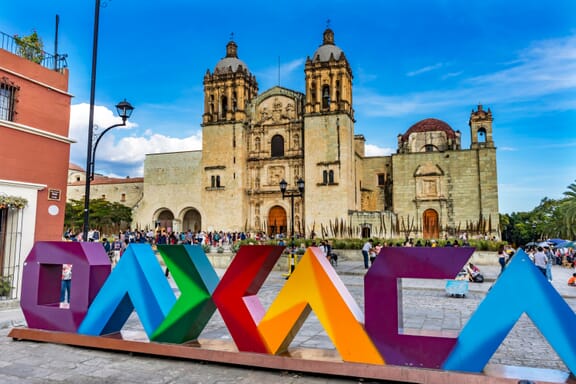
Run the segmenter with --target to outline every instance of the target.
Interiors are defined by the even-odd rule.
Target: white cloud
[[[386,148],[380,147],[376,145],[370,144],[366,144],[365,147],[366,156],[388,156],[396,152],[396,150],[391,148]]]
[[[425,73],[441,68],[444,65],[441,63],[436,63],[436,64],[424,67],[414,71],[408,72],[406,75],[409,77],[411,77],[419,75]]]
[[[259,71],[255,74],[262,89],[267,89],[278,84],[278,78],[280,74],[280,85],[291,89],[296,75],[300,84],[305,60],[306,59],[300,58],[287,62],[280,62],[280,69],[277,65],[272,67],[267,68],[263,71]]]
[[[356,87],[355,104],[358,111],[367,116],[378,116],[385,117],[404,116],[416,113],[434,114],[447,108],[466,106],[476,102],[485,102],[491,104],[510,105],[514,103],[523,103],[517,106],[517,113],[526,112],[547,112],[573,109],[576,104],[576,34],[568,37],[534,42],[531,46],[519,52],[516,60],[503,64],[505,68],[477,76],[462,79],[461,83],[452,88],[402,94],[397,96],[381,95],[367,88]],[[440,64],[436,64],[409,73],[415,75],[435,69]],[[550,95],[559,95],[552,104],[543,98]],[[453,76],[459,75],[456,71]]]
[[[201,131],[197,131],[193,134],[184,138],[178,138],[160,134],[154,134],[151,129],[145,129],[143,136],[124,136],[130,132],[125,131],[139,126],[134,122],[128,122],[127,127],[117,127],[103,136],[97,148],[95,172],[111,176],[118,175],[120,170],[128,171],[130,176],[141,176],[143,172],[143,162],[146,154],[155,153],[185,151],[202,149],[202,136]],[[88,104],[71,105],[70,132],[70,137],[77,141],[71,147],[70,161],[85,168],[87,146],[87,131],[89,112]],[[94,106],[94,123],[101,127],[100,131],[114,124],[122,122],[120,118],[114,116],[114,112],[104,106]]]

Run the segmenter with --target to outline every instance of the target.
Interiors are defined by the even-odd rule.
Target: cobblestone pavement
[[[366,380],[314,376],[289,372],[258,370],[231,366],[144,356],[25,341],[13,341],[6,336],[11,325],[25,325],[21,312],[17,309],[0,310],[0,345],[0,383],[159,383],[163,384],[192,383],[352,383]],[[469,293],[463,298],[456,298],[445,295],[444,281],[403,279],[402,303],[404,327],[428,330],[461,330],[486,294],[498,271],[496,266],[484,266],[482,269],[488,281],[481,284],[471,284]],[[568,370],[527,316],[523,315],[492,358],[489,364],[495,364]],[[292,346],[311,348],[334,349],[333,345],[312,311],[310,316],[293,341]],[[340,277],[358,304],[363,309],[363,279],[364,271],[359,262],[344,262],[337,267]],[[574,270],[555,268],[553,284],[572,308],[576,310],[576,288],[568,287],[565,282]],[[273,300],[285,281],[280,273],[273,271],[258,295],[266,308]],[[232,339],[217,311],[199,338],[212,339]],[[143,329],[135,313],[127,322],[125,329]]]

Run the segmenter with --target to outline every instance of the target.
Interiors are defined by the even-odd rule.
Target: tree
[[[18,54],[22,57],[39,64],[44,60],[43,41],[34,30],[30,35],[21,37],[17,35],[14,36],[15,41],[18,46]]]
[[[562,228],[565,238],[572,239],[576,238],[576,183],[573,183],[568,186],[568,191],[564,192],[565,197],[562,202],[560,208],[562,212],[563,216]]]
[[[96,229],[105,234],[109,234],[116,233],[129,226],[132,220],[132,209],[116,202],[112,203],[103,199],[90,199],[90,224],[91,229]],[[66,204],[65,225],[68,228],[82,228],[83,224],[84,206],[84,200],[73,200]]]

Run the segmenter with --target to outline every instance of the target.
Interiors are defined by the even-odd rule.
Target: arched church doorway
[[[173,213],[169,210],[167,209],[163,209],[165,210],[160,211],[156,220],[156,229],[160,230],[164,230],[168,232],[172,232],[173,228],[173,223],[174,217]]]
[[[198,210],[194,208],[187,210],[183,217],[182,222],[182,231],[186,231],[186,233],[189,229],[192,233],[196,233],[201,230],[201,216]]]
[[[268,226],[267,231],[269,236],[272,237],[278,234],[284,234],[289,237],[289,235],[287,232],[287,218],[286,211],[281,206],[275,206],[270,209],[268,217]]]
[[[423,214],[423,239],[435,239],[439,238],[439,226],[438,213],[433,209],[426,209]]]
[[[363,239],[366,239],[371,237],[371,226],[368,224],[362,224],[361,229],[361,235]]]

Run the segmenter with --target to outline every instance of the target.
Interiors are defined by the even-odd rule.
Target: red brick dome
[[[410,127],[402,137],[402,141],[407,141],[409,137],[412,133],[431,132],[436,132],[440,131],[445,132],[447,138],[455,138],[456,135],[453,129],[445,122],[441,120],[432,118],[427,118],[416,123]]]

